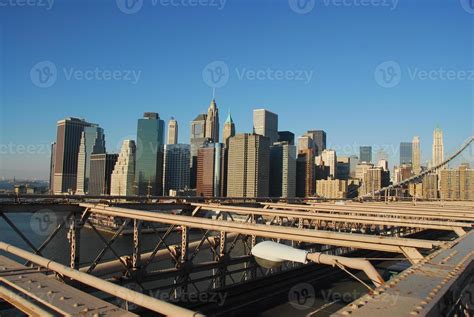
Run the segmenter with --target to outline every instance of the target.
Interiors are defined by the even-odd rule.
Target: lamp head
[[[298,249],[282,244],[271,241],[264,241],[259,243],[253,247],[251,253],[255,258],[257,263],[261,266],[265,268],[274,268],[280,265],[286,261],[291,261],[301,263],[307,263],[307,251]]]

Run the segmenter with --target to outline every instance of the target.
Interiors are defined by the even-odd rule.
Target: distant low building
[[[444,200],[474,200],[474,170],[469,168],[469,164],[463,164],[457,169],[442,170],[440,173],[440,198]]]
[[[347,198],[348,184],[347,180],[335,180],[329,179],[327,180],[320,180],[316,181],[316,195],[320,197],[329,198],[340,199]]]

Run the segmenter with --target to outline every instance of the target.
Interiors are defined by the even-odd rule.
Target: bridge
[[[340,279],[348,279],[361,286],[364,292],[346,306],[333,311],[334,316],[370,316],[382,311],[388,316],[471,316],[473,311],[472,290],[474,247],[474,202],[418,201],[414,202],[307,198],[284,199],[267,197],[257,198],[233,197],[141,197],[53,195],[0,195],[0,202],[0,277],[0,315],[58,316],[114,316],[159,315],[182,316],[253,314],[292,300],[290,294],[296,285],[307,283],[320,287],[332,288]],[[259,265],[252,254],[253,246],[266,240],[340,259],[332,264],[304,264],[288,261],[279,267],[265,268]],[[354,258],[366,261],[380,273],[388,272],[386,263],[396,263],[405,267],[397,274],[381,274],[385,280],[376,283],[350,264]],[[407,181],[414,182],[427,173],[436,170],[440,165],[421,174]],[[472,138],[461,147],[465,149],[472,143]],[[447,162],[463,152],[458,151]]]

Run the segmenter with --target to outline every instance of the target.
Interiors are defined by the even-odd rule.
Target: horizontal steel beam
[[[313,220],[320,220],[330,222],[349,223],[353,223],[373,225],[379,225],[414,228],[442,230],[462,232],[461,228],[471,228],[472,224],[467,223],[450,221],[446,222],[439,221],[421,220],[408,219],[392,217],[380,217],[353,215],[345,215],[322,213],[311,213],[299,211],[289,210],[268,209],[244,207],[224,205],[214,205],[194,203],[190,205],[206,210],[220,212],[222,211],[240,214],[247,214],[299,218]]]
[[[255,235],[261,237],[272,238],[320,244],[390,252],[403,253],[399,247],[406,247],[426,249],[431,249],[443,245],[444,242],[423,240],[354,234],[282,227],[248,223],[225,221],[178,215],[170,215],[112,207],[89,204],[80,204],[86,208],[90,208],[91,212],[101,214],[126,218],[137,219],[153,222],[187,226],[187,227],[229,232],[239,233],[247,235]]]

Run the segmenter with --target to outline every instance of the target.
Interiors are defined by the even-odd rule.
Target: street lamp
[[[371,264],[368,260],[357,258],[350,258],[330,255],[318,252],[310,253],[308,251],[294,248],[289,246],[271,241],[264,241],[257,244],[252,248],[251,252],[258,264],[265,268],[274,268],[281,265],[284,261],[291,261],[305,264],[309,261],[319,264],[323,264],[327,265],[336,266],[346,271],[350,274],[345,268],[355,269],[363,271],[369,277],[373,284],[377,287],[385,283],[380,275]]]

